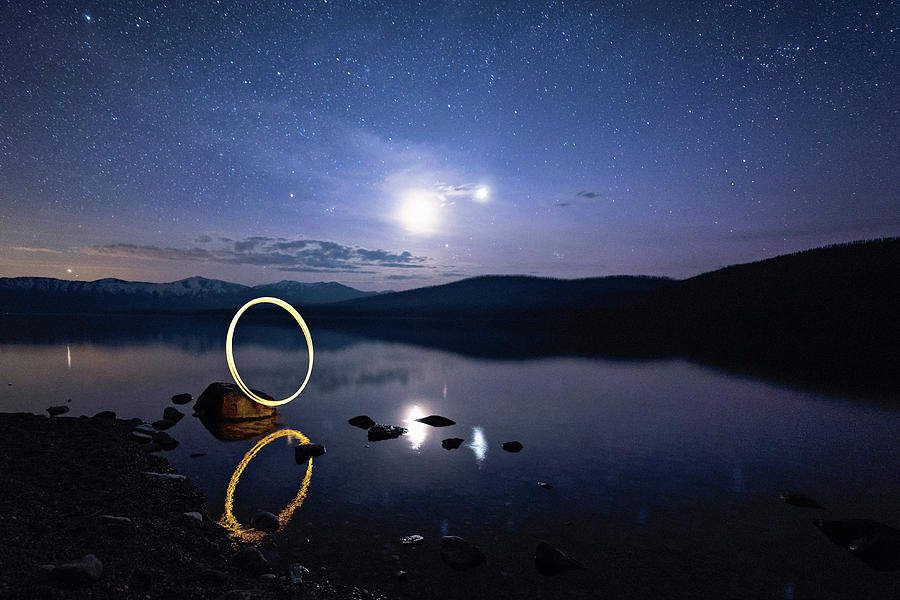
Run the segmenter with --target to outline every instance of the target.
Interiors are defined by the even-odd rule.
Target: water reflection
[[[224,441],[234,441],[246,439],[259,436],[267,433],[276,427],[277,423],[277,418],[274,414],[270,416],[252,420],[234,421],[229,421],[205,416],[200,418],[201,422],[208,431],[217,439]]]
[[[71,353],[71,350],[69,345],[67,345],[67,366],[70,371],[72,367]]]
[[[472,450],[475,456],[476,462],[480,467],[483,464],[488,450],[488,446],[482,427],[478,426],[472,427],[472,442],[468,445]]]
[[[270,434],[255,444],[245,455],[236,468],[227,486],[224,513],[217,523],[228,530],[230,535],[246,543],[257,543],[270,534],[239,524],[233,513],[234,493],[241,475],[250,462],[262,448],[277,439],[287,436],[289,440],[295,440],[302,444],[311,442],[300,430],[284,429]],[[307,494],[311,476],[313,459],[309,458],[307,469],[296,496],[277,516],[279,525],[277,531],[281,531],[291,519],[294,511],[300,507],[305,499]]]
[[[405,419],[407,432],[405,437],[408,439],[413,450],[419,450],[422,444],[427,437],[427,432],[428,426],[415,420],[427,416],[425,412],[417,405],[413,405],[407,409]]]

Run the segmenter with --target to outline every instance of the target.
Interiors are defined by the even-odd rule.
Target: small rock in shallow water
[[[553,485],[547,482],[538,482],[538,485],[543,488],[546,489],[552,489]]]
[[[273,513],[265,511],[261,511],[254,514],[251,518],[250,522],[251,526],[259,531],[268,532],[276,532],[280,525],[278,518]]]
[[[443,448],[449,450],[456,449],[460,447],[464,440],[461,438],[450,438],[442,440],[441,444]]]
[[[165,408],[163,412],[163,419],[176,423],[181,420],[184,416],[184,414],[176,408],[171,406]]]
[[[781,494],[780,498],[786,503],[794,506],[812,508],[822,508],[816,501],[805,494],[797,491],[786,491]]]
[[[58,415],[63,414],[69,411],[69,407],[64,405],[57,406],[51,406],[46,409],[50,416],[54,416]]]
[[[394,573],[394,576],[397,581],[406,581],[407,577],[407,572],[403,570],[399,570]]]
[[[150,424],[146,423],[142,423],[136,426],[132,431],[136,431],[144,433],[151,435],[155,433],[156,431]]]
[[[420,535],[416,534],[411,535],[400,538],[400,542],[405,545],[416,545],[420,544],[424,542],[424,537]]]
[[[177,405],[181,405],[189,403],[193,400],[192,395],[188,393],[184,393],[180,394],[177,394],[171,397],[171,402]]]
[[[251,575],[258,576],[263,574],[269,572],[269,563],[259,550],[254,547],[245,547],[232,557],[230,562],[242,570]]]
[[[520,442],[516,441],[512,441],[508,442],[503,442],[501,446],[504,450],[509,452],[516,453],[522,450],[524,446]]]
[[[441,538],[441,557],[444,562],[455,569],[461,570],[475,567],[481,564],[484,560],[485,556],[481,550],[473,544],[457,536],[446,536]]]
[[[89,554],[84,556],[79,560],[57,566],[51,572],[51,577],[56,584],[63,586],[88,586],[99,580],[101,576],[103,567],[101,562],[94,554]]]
[[[116,420],[116,412],[107,410],[99,412],[93,416],[93,418],[106,419]]]
[[[311,458],[315,458],[324,455],[326,451],[325,447],[319,444],[309,443],[301,444],[295,447],[295,462],[298,464],[306,464]]]
[[[452,425],[456,422],[445,417],[438,415],[431,415],[426,417],[415,419],[415,421],[419,422],[436,427],[443,427]]]
[[[364,429],[369,429],[377,423],[367,415],[360,415],[347,420],[350,425]]]
[[[208,454],[204,452],[200,452],[198,453],[194,453],[190,454],[190,458],[196,458],[200,457],[205,456]]]
[[[390,439],[394,439],[399,437],[407,432],[406,428],[382,424],[378,424],[371,427],[368,431],[368,441],[380,441]]]
[[[545,542],[540,542],[537,547],[535,553],[535,567],[542,575],[557,575],[570,570],[575,570],[584,568],[579,562],[571,558],[567,554]]]
[[[153,422],[152,425],[153,429],[159,431],[166,430],[170,428],[176,424],[175,422],[166,419],[162,419]]]

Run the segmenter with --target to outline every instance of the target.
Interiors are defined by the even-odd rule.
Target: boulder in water
[[[258,403],[244,394],[237,385],[223,382],[215,382],[210,384],[198,398],[194,406],[195,411],[213,419],[230,421],[251,420],[269,417],[275,414],[275,408]],[[271,396],[256,390],[252,390],[254,394],[268,400],[274,400]]]
[[[431,415],[426,417],[415,419],[415,421],[423,423],[431,426],[438,427],[443,427],[453,425],[455,424],[455,421],[439,415]]]

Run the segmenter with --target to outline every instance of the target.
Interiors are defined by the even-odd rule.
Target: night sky
[[[567,277],[640,274],[686,277],[719,267],[836,242],[900,235],[900,4],[893,2],[348,2],[128,2],[13,2],[4,6],[0,29],[0,276],[30,275],[89,280],[105,277],[166,282],[196,275],[255,285],[285,279],[341,282],[364,290],[404,289],[496,272]]]

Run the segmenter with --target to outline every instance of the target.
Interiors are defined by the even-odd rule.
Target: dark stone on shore
[[[162,431],[157,431],[152,435],[153,442],[159,445],[164,450],[171,450],[178,446],[178,441],[173,438],[168,434]]]
[[[523,445],[517,441],[512,441],[508,442],[503,442],[501,446],[503,450],[514,453],[520,452],[523,448]]]
[[[307,443],[305,444],[301,444],[295,447],[295,460],[297,464],[302,464],[307,463],[310,459],[324,455],[326,451],[325,447],[319,444],[311,443]]]
[[[572,558],[562,551],[545,542],[540,542],[535,551],[535,567],[541,574],[550,576],[554,575],[558,575],[567,571],[581,569],[585,568],[579,562]]]
[[[165,419],[153,421],[152,426],[154,430],[161,431],[166,430],[174,426],[176,422]]]
[[[231,558],[231,563],[246,573],[253,576],[259,576],[269,572],[270,568],[267,560],[257,548],[253,547],[245,547]]]
[[[538,482],[538,485],[543,488],[546,489],[552,489],[553,485],[547,482]]]
[[[407,432],[406,428],[382,424],[378,424],[371,427],[368,431],[368,441],[380,441],[390,439],[394,439],[399,437]]]
[[[69,587],[84,587],[89,586],[100,579],[103,567],[101,562],[94,554],[88,554],[79,559],[79,560],[57,566],[50,573],[52,581],[60,586]]]
[[[792,505],[800,507],[813,508],[821,509],[822,507],[813,499],[802,492],[794,491],[786,491],[781,494],[780,498],[786,503]]]
[[[471,568],[478,566],[484,561],[485,556],[481,550],[473,544],[457,536],[446,536],[441,538],[441,557],[444,562],[453,568],[459,570]]]
[[[237,385],[223,382],[215,382],[208,385],[198,398],[194,406],[194,410],[210,418],[221,420],[232,421],[250,420],[270,417],[275,414],[275,407],[263,405],[251,399],[244,394]],[[275,400],[270,396],[258,390],[251,390],[256,395],[267,400]]]
[[[116,420],[116,412],[107,410],[99,412],[93,416],[93,418],[106,419]]]
[[[176,408],[171,406],[165,408],[163,412],[163,419],[176,423],[182,419],[185,415],[180,411]]]
[[[280,523],[276,515],[270,512],[265,511],[261,511],[256,513],[251,517],[250,522],[251,526],[259,531],[268,532],[273,532],[278,530]]]
[[[826,520],[818,519],[813,522],[832,542],[848,550],[852,555],[861,560],[874,569],[880,571],[900,570],[900,531],[882,523],[866,519],[834,520]]]
[[[464,440],[461,438],[450,438],[442,440],[441,444],[443,448],[449,450],[456,449],[460,447]]]
[[[377,423],[367,415],[360,415],[347,420],[350,425],[364,429],[369,429]]]
[[[171,402],[177,405],[181,405],[190,403],[193,399],[192,395],[188,393],[184,393],[180,394],[177,394],[171,397]]]
[[[46,409],[50,416],[56,416],[65,413],[69,411],[69,407],[64,405],[60,405],[58,406],[51,406]]]
[[[438,415],[431,415],[426,417],[415,419],[415,421],[419,422],[435,427],[443,427],[457,424],[453,421],[445,417]]]

